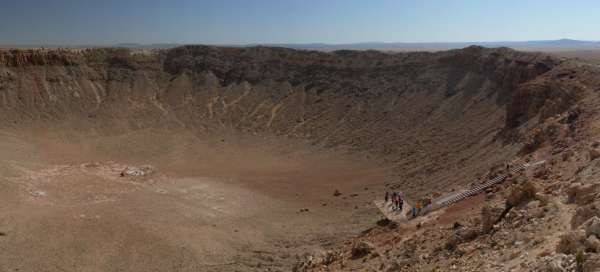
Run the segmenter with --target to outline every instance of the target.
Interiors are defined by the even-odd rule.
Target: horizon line
[[[35,43],[0,43],[0,47],[8,48],[12,46],[31,47],[101,47],[154,46],[173,47],[189,45],[224,46],[240,47],[261,46],[289,46],[293,47],[312,46],[327,46],[329,47],[344,46],[379,45],[444,45],[475,45],[480,44],[497,45],[513,43],[519,44],[536,43],[568,42],[577,43],[588,43],[592,45],[600,46],[600,40],[581,40],[565,38],[559,39],[527,40],[507,40],[485,41],[449,41],[445,42],[441,41],[437,42],[432,41],[428,42],[417,42],[411,41],[393,42],[371,41],[339,43],[315,42],[263,42],[241,43],[211,43],[193,42],[189,43],[163,42],[141,43],[137,42],[128,42],[85,44]],[[551,43],[545,46],[552,46]]]

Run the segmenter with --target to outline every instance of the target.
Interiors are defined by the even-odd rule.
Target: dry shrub
[[[507,204],[512,207],[520,205],[526,203],[531,200],[535,199],[537,191],[537,189],[534,184],[528,181],[518,186],[514,187],[508,196],[506,200]]]
[[[533,133],[529,134],[525,144],[519,153],[524,154],[529,154],[538,149],[546,139],[546,135],[545,135],[543,130],[539,128],[535,128],[532,132]]]
[[[504,209],[498,207],[494,207],[488,206],[487,205],[482,208],[481,213],[481,223],[482,221],[481,232],[484,233],[488,233],[492,231],[493,229],[494,224],[500,220]]]
[[[584,244],[586,239],[585,231],[581,230],[571,231],[561,235],[556,250],[558,253],[571,254],[576,254],[580,250],[584,248]]]
[[[365,241],[361,241],[357,243],[356,243],[352,249],[351,252],[352,258],[355,259],[363,257],[369,254],[374,250],[374,246],[370,243]]]

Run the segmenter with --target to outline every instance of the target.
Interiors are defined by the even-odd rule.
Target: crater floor
[[[28,270],[47,271],[75,270],[80,271],[173,271],[224,271],[272,268],[287,269],[296,259],[296,255],[348,237],[372,222],[377,214],[369,203],[382,191],[386,170],[358,159],[309,147],[301,148],[302,143],[282,142],[264,138],[199,140],[190,134],[157,132],[149,130],[103,137],[36,129],[27,131],[3,130],[0,134],[2,152],[0,156],[0,194],[3,204],[0,208],[0,229],[5,235],[0,238],[0,271]],[[156,170],[149,175],[134,177],[120,175],[126,167],[150,165]],[[333,196],[334,190],[339,190],[343,195]]]

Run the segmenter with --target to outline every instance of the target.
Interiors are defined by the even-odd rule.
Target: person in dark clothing
[[[401,213],[403,210],[403,200],[404,202],[403,198],[400,197],[399,202],[398,208]]]
[[[389,199],[389,193],[387,190],[385,193],[385,203],[387,203]]]

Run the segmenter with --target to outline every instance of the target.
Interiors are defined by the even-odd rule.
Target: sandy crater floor
[[[3,131],[0,136],[0,230],[4,235],[0,237],[0,271],[176,271],[289,270],[297,255],[325,246],[354,234],[376,220],[378,214],[370,203],[381,191],[387,170],[347,156],[320,152],[298,144],[272,142],[268,139],[245,141],[226,140],[202,141],[171,133],[138,132],[117,136],[88,137],[76,134],[67,135],[45,131]],[[152,165],[156,171],[146,176],[134,177],[120,175],[127,166]],[[333,196],[334,190],[342,191],[342,196]]]

